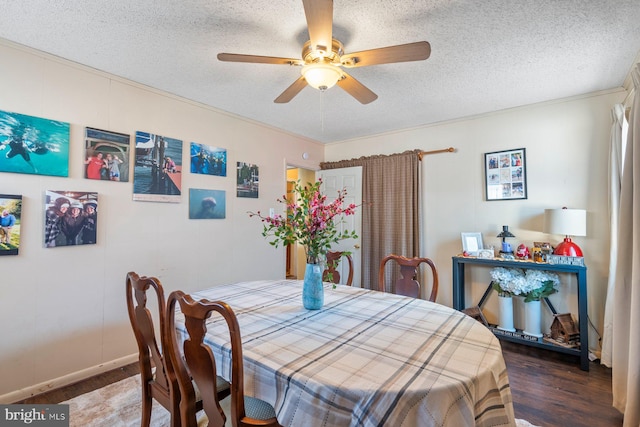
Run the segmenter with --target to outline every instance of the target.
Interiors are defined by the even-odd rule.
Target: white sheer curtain
[[[623,166],[620,197],[620,208],[615,287],[613,296],[612,357],[612,376],[613,406],[624,413],[624,427],[636,427],[640,425],[640,215],[640,97],[638,93],[640,86],[640,64],[636,64],[631,73],[635,90],[635,94],[629,117],[629,128]]]
[[[616,104],[612,110],[612,125],[610,137],[609,176],[609,209],[610,231],[610,248],[609,275],[605,309],[603,334],[601,354],[601,363],[609,367],[612,367],[613,315],[615,310],[613,298],[616,280],[616,275],[618,235],[618,224],[623,158],[627,130],[624,105]]]

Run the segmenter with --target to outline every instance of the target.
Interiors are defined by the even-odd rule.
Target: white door
[[[355,230],[358,237],[357,239],[347,239],[339,241],[331,251],[346,251],[350,252],[353,259],[354,269],[354,273],[352,286],[361,287],[361,251],[362,213],[362,166],[316,171],[316,179],[321,178],[323,182],[321,190],[327,197],[329,201],[334,200],[337,195],[338,190],[346,189],[345,205],[353,203],[357,205],[356,214],[344,217],[344,223],[340,225],[340,230]],[[341,262],[338,268],[342,283],[348,276],[348,262]]]

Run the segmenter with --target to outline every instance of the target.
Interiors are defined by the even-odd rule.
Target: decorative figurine
[[[508,226],[504,225],[502,228],[502,232],[496,236],[502,238],[502,244],[500,252],[500,257],[504,259],[510,260],[514,260],[514,254],[511,245],[504,240],[508,237],[516,237],[508,230]]]
[[[529,250],[527,246],[523,244],[520,244],[517,249],[516,253],[516,257],[521,260],[527,260],[530,258],[530,254]]]
[[[534,247],[533,250],[533,261],[536,262],[543,262],[543,258],[542,251],[540,247]]]

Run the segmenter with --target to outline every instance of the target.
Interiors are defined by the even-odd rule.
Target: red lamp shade
[[[556,255],[571,256],[582,257],[583,254],[579,246],[576,244],[567,236],[555,249],[553,253]]]

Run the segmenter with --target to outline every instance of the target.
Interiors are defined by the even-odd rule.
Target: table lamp
[[[551,234],[558,234],[565,235],[564,241],[557,245],[553,253],[557,255],[582,257],[583,253],[579,246],[573,242],[569,236],[586,236],[586,210],[580,209],[569,209],[565,207],[559,209],[545,209],[545,232]]]

